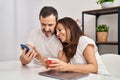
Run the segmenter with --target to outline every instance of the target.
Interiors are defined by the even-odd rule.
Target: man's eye
[[[42,26],[45,26],[45,24],[42,24]]]
[[[50,24],[47,26],[51,26],[50,27],[54,24]]]

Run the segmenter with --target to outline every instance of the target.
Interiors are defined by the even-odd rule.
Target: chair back
[[[119,77],[120,79],[120,55],[116,54],[104,54],[100,56],[102,57],[101,58],[103,62],[106,67],[106,68],[111,75],[111,76],[115,77]]]

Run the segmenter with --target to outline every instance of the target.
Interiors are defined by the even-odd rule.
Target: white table
[[[41,66],[43,65],[30,64],[26,66],[22,66],[20,62],[21,61],[4,61],[0,62],[0,80],[58,80],[53,78],[52,78],[38,75],[38,74],[41,70],[41,72],[47,69],[44,68],[46,67]],[[80,80],[114,80],[114,79],[107,77],[95,74],[89,74],[89,76],[81,78]]]

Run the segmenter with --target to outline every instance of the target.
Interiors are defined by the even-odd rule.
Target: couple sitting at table
[[[53,66],[49,69],[60,71],[70,71],[84,73],[94,73],[98,74],[109,75],[109,74],[106,70],[101,60],[100,56],[98,52],[97,47],[94,41],[88,37],[84,35],[82,31],[78,25],[73,19],[69,17],[65,17],[61,19],[58,20],[56,24],[57,16],[56,18],[55,14],[50,14],[46,16],[43,16],[43,13],[40,13],[39,17],[42,31],[41,30],[37,30],[32,33],[35,33],[30,35],[33,37],[29,38],[27,46],[28,45],[30,49],[30,50],[26,55],[25,50],[24,48],[22,55],[21,54],[20,58],[22,64],[27,64],[31,62],[33,58],[35,58],[39,60],[45,66],[47,66],[45,57],[53,57],[53,56],[60,59],[56,60],[53,60],[51,64],[48,66]],[[56,35],[56,36],[52,33],[55,32]],[[58,41],[58,44],[53,43],[56,42]],[[61,43],[58,40],[58,38],[61,42]],[[58,53],[58,49],[60,50]],[[52,49],[53,51],[49,50]],[[41,49],[38,48],[41,47]],[[52,26],[54,27],[49,27]],[[37,36],[40,35],[42,36]],[[46,41],[47,43],[44,42]],[[57,38],[55,37],[57,36]],[[60,44],[62,43],[62,45]],[[55,28],[55,31],[54,30]],[[45,54],[42,54],[43,53]]]

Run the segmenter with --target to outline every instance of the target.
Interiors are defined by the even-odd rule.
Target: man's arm
[[[47,58],[46,59],[36,47],[35,49],[34,49],[37,54],[35,58],[38,60],[47,68],[47,62],[46,64]]]

